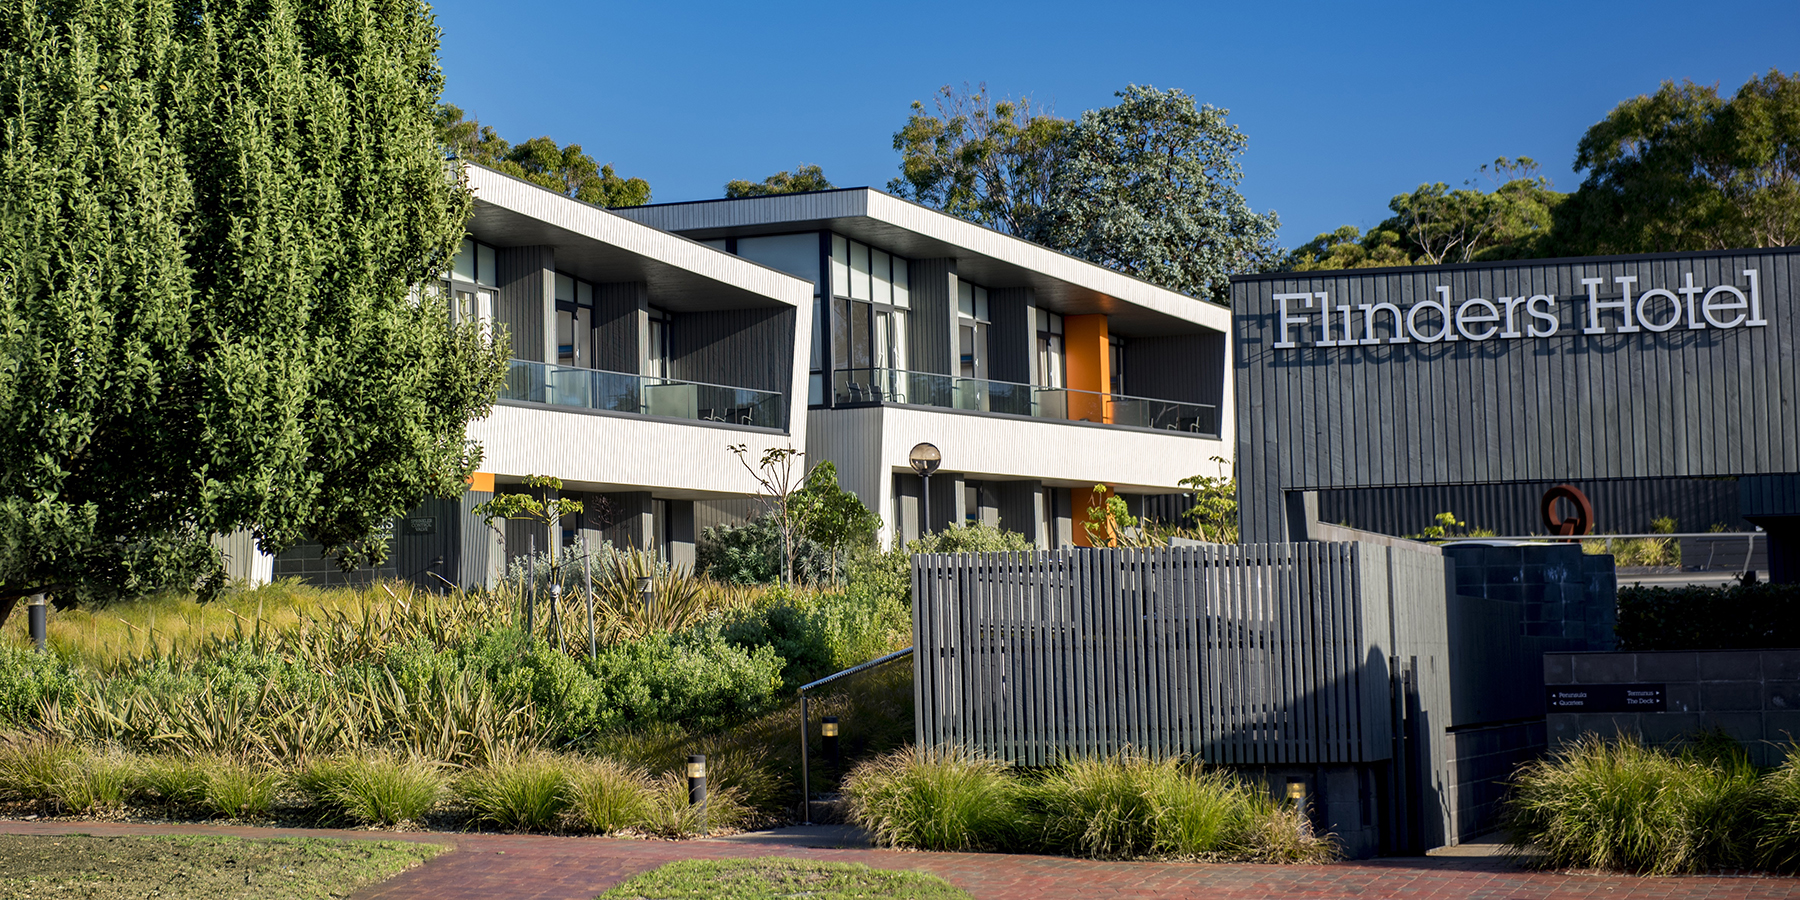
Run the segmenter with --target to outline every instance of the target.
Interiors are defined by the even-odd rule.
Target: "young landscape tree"
[[[504,349],[471,326],[453,326],[423,285],[445,269],[462,236],[471,199],[445,163],[433,117],[441,87],[435,27],[425,6],[403,0],[294,0],[196,3],[149,0],[22,1],[0,11],[0,356],[0,616],[22,595],[50,591],[59,600],[188,584],[219,567],[206,537],[248,527],[266,552],[314,539],[349,563],[383,558],[386,525],[425,496],[458,496],[480,455],[464,438],[467,422],[490,407],[505,369]]]

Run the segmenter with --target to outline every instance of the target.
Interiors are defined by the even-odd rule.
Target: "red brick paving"
[[[632,875],[678,859],[777,856],[864,863],[880,868],[913,870],[942,876],[982,900],[1057,900],[1156,897],[1231,900],[1238,898],[1382,898],[1488,898],[1492,900],[1539,900],[1543,898],[1744,898],[1800,898],[1800,879],[1716,876],[1665,878],[1521,871],[1503,859],[1474,857],[1405,858],[1308,866],[1159,863],[1112,863],[1024,855],[919,853],[878,850],[821,849],[707,840],[676,842],[592,837],[387,832],[191,825],[0,821],[0,834],[212,834],[248,837],[306,836],[427,841],[451,844],[456,850],[357,895],[356,900],[586,900]]]

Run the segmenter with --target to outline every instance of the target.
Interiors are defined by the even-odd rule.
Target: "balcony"
[[[838,369],[834,375],[834,401],[838,406],[890,403],[976,411],[1062,421],[1081,421],[1176,432],[1217,439],[1219,435],[1219,413],[1217,405],[1190,403],[881,368]]]
[[[785,429],[785,399],[780,393],[650,376],[557,365],[515,359],[511,361],[499,399],[566,407],[781,430]]]

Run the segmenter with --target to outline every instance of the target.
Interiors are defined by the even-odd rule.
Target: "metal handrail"
[[[800,717],[800,742],[802,769],[802,813],[803,825],[810,825],[810,780],[808,747],[810,732],[806,692],[813,689],[854,674],[859,673],[913,654],[914,648],[908,647],[835,673],[801,686],[798,690]]]
[[[1748,532],[1687,532],[1566,535],[1452,535],[1415,538],[1425,542],[1468,541],[1554,541],[1563,542],[1620,539],[1710,538],[1724,539],[1747,538],[1751,539],[1767,537],[1765,531]]]

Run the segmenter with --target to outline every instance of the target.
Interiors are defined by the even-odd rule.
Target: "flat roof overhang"
[[[912,259],[955,258],[958,276],[990,289],[1031,287],[1041,308],[1066,315],[1107,314],[1111,330],[1133,337],[1206,332],[1228,333],[1232,314],[1227,307],[1200,300],[870,188],[849,188],[729,200],[693,201],[616,209],[615,213],[650,226],[700,240],[828,230]]]
[[[464,165],[475,202],[467,229],[476,239],[499,248],[546,246],[554,249],[556,271],[595,283],[644,282],[654,305],[677,313],[810,304],[814,286],[808,281],[661,230],[484,167]]]

